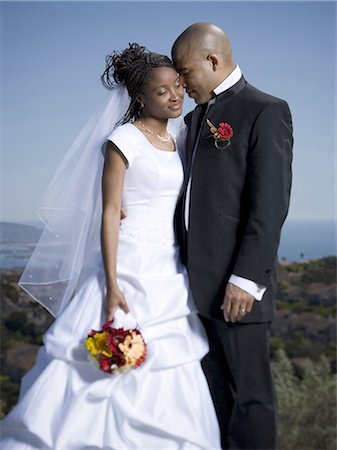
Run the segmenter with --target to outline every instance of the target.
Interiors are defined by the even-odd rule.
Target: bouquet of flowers
[[[147,348],[144,340],[139,330],[135,329],[113,328],[111,325],[113,320],[104,324],[101,331],[90,330],[85,341],[85,345],[89,353],[89,357],[96,367],[108,373],[115,374],[124,373],[131,369],[139,366],[145,361],[147,354]]]

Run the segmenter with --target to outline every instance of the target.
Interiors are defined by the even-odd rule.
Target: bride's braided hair
[[[128,110],[120,123],[125,123],[140,116],[141,112],[142,106],[138,99],[139,95],[143,93],[144,84],[151,70],[151,69],[165,66],[175,68],[172,62],[167,56],[151,52],[144,47],[134,42],[121,52],[115,51],[110,55],[106,56],[106,68],[101,78],[102,84],[109,89],[113,89],[116,85],[121,84],[127,88],[131,101]]]

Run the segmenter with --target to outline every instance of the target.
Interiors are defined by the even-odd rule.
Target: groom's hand
[[[251,311],[254,301],[254,297],[238,287],[232,283],[228,283],[226,289],[223,305],[220,307],[223,311],[224,317],[227,322],[235,322],[242,319],[245,315]]]

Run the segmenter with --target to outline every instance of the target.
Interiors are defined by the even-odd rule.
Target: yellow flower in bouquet
[[[112,354],[107,343],[107,334],[108,333],[104,332],[102,333],[96,333],[95,335],[91,336],[86,339],[85,344],[90,354],[94,357],[95,357],[99,354],[106,356],[111,358]]]

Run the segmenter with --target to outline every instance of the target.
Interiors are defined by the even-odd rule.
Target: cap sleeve
[[[135,158],[136,153],[135,148],[131,134],[131,131],[128,126],[123,126],[123,125],[114,129],[111,134],[106,138],[116,145],[121,153],[127,161],[127,165],[130,166]]]

